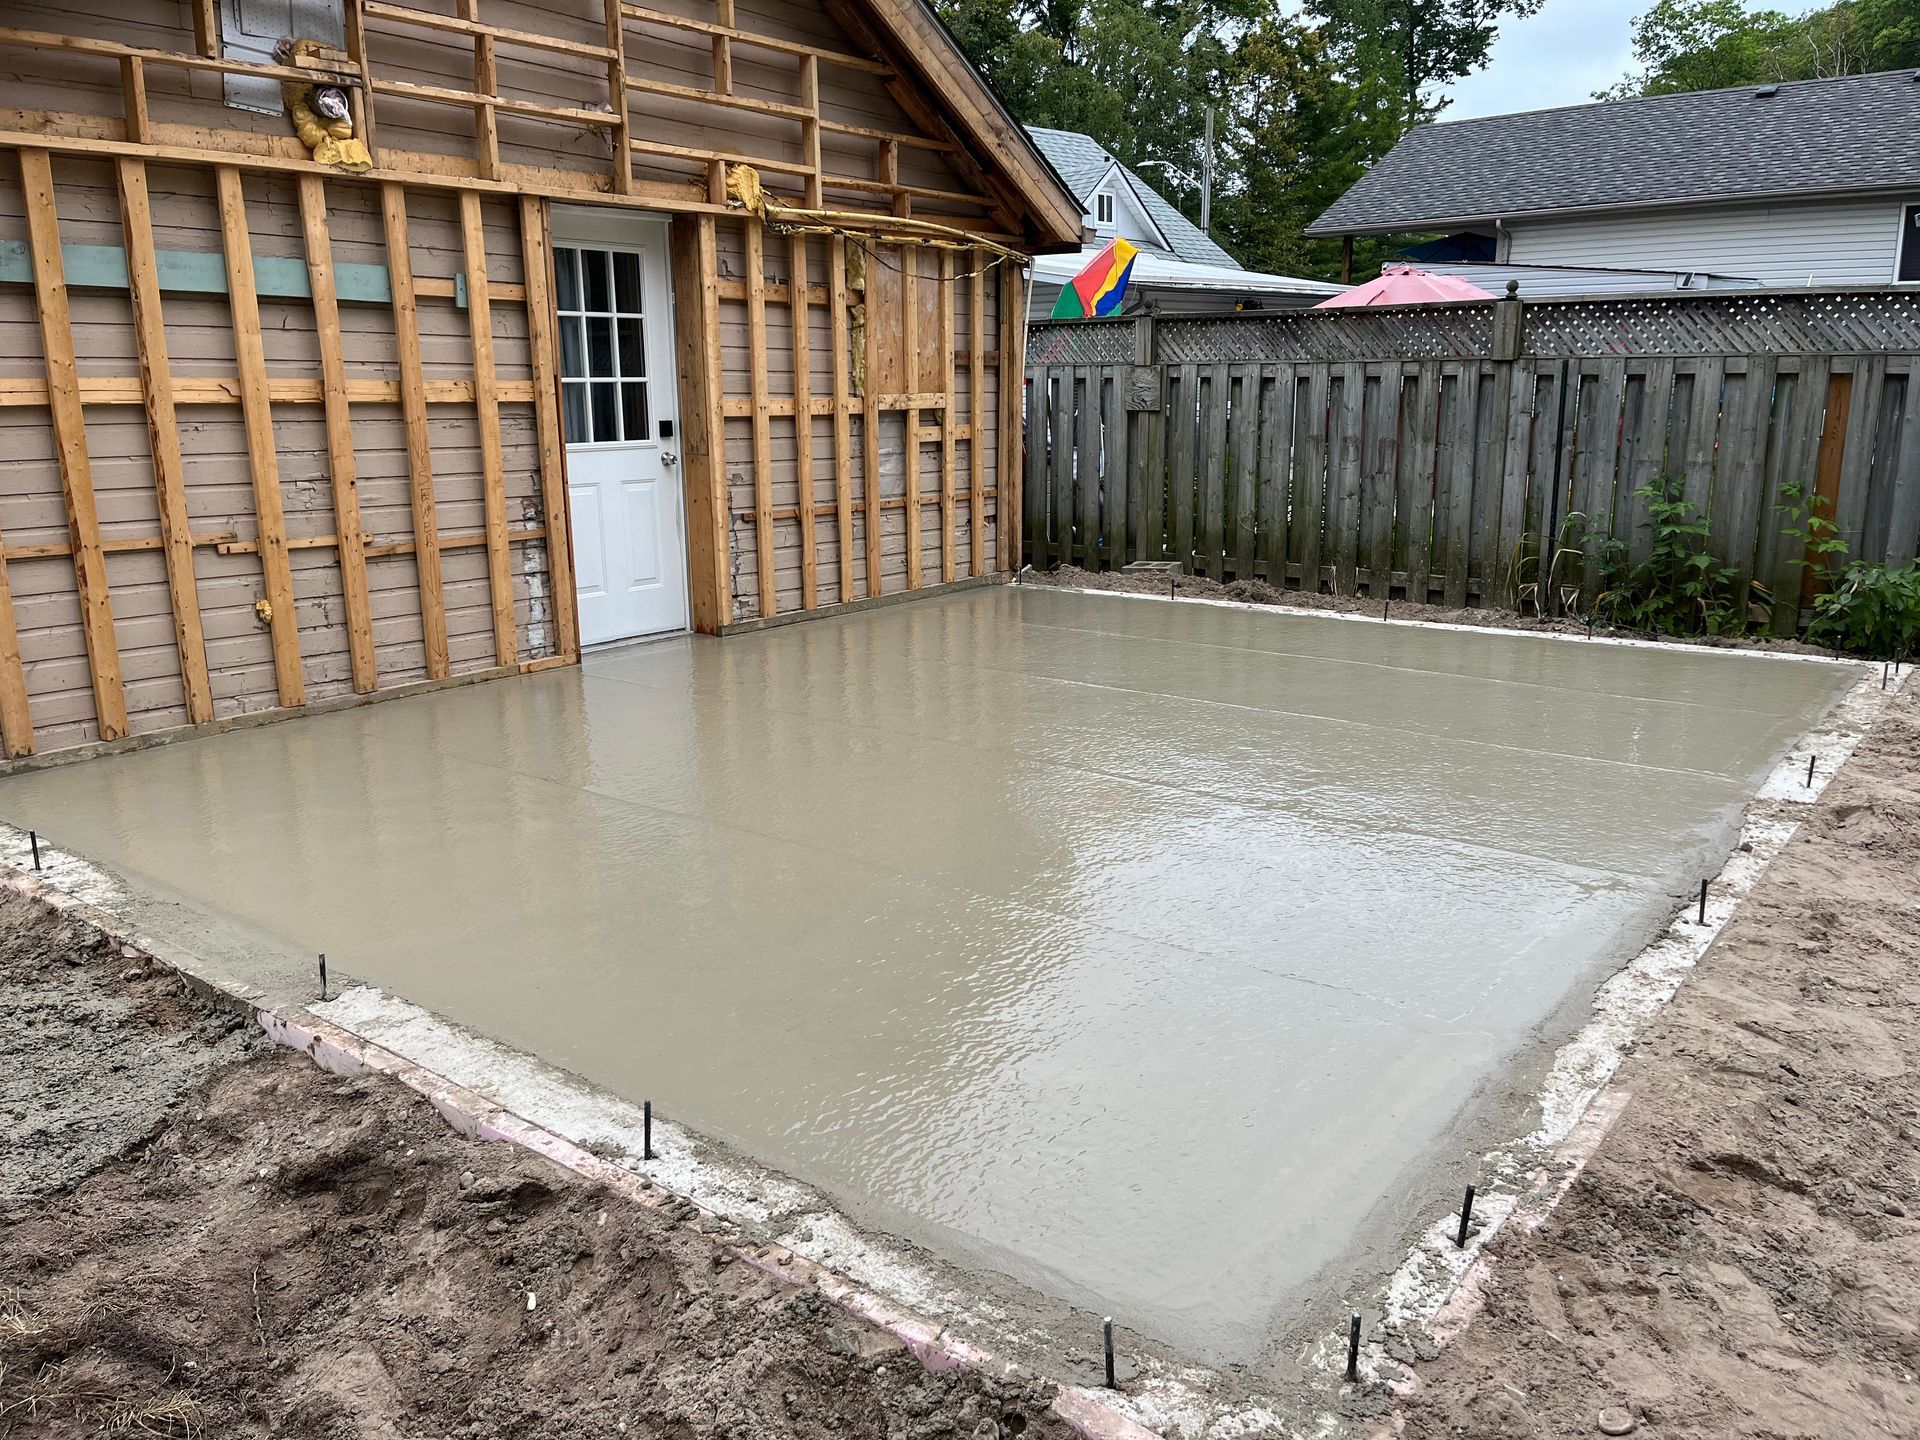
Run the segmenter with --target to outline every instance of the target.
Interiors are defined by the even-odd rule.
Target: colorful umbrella
[[[1138,248],[1123,238],[1117,238],[1104,247],[1094,259],[1060,291],[1050,319],[1074,319],[1113,315],[1121,309]]]
[[[1425,271],[1409,265],[1393,265],[1385,268],[1375,280],[1354,287],[1322,302],[1314,308],[1335,308],[1361,306],[1390,306],[1495,299],[1493,295],[1466,281],[1449,275]]]

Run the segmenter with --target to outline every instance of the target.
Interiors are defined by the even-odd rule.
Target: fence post
[[[1133,363],[1137,365],[1151,365],[1155,363],[1157,351],[1157,332],[1155,316],[1144,314],[1135,318],[1133,325],[1134,347]]]
[[[1506,362],[1518,361],[1524,350],[1524,313],[1517,280],[1509,280],[1505,297],[1494,302],[1491,359]]]

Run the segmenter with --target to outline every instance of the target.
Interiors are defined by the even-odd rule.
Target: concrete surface
[[[725,641],[688,639],[604,653],[561,670],[14,777],[0,784],[0,815],[126,875],[154,898],[147,925],[225,952],[272,996],[311,993],[309,954],[662,1110],[840,1195],[858,1215],[1217,1362],[1268,1359],[1312,1306],[1393,1268],[1409,1216],[1457,1187],[1460,1159],[1524,1110],[1528,1061],[1576,1027],[1595,980],[1637,946],[1729,843],[1740,806],[1772,763],[1856,676],[1854,669],[1756,656],[1596,646],[1003,587]]]

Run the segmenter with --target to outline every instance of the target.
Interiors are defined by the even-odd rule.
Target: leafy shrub
[[[1900,566],[1860,563],[1849,564],[1832,588],[1814,599],[1814,617],[1806,632],[1808,640],[1874,659],[1899,660],[1911,657],[1920,646],[1920,560]]]
[[[1648,518],[1644,525],[1652,537],[1649,555],[1635,564],[1624,541],[1610,538],[1601,545],[1598,558],[1600,591],[1592,607],[1595,617],[1626,627],[1674,636],[1739,635],[1747,629],[1746,604],[1734,569],[1714,559],[1707,551],[1709,523],[1684,496],[1684,478],[1661,475],[1633,493],[1646,505]]]

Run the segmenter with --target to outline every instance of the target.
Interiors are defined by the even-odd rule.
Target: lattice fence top
[[[1920,294],[1910,290],[1885,291],[1749,291],[1609,300],[1535,302],[1524,306],[1524,353],[1539,356],[1761,354],[1900,352],[1920,350]]]
[[[1547,357],[1920,353],[1920,288],[1878,289],[1739,291],[1535,302],[1493,301],[1446,305],[1154,318],[1151,322],[1103,321],[1037,325],[1030,334],[1030,365],[1123,364],[1137,359],[1137,324],[1152,324],[1152,361],[1160,364],[1227,363],[1261,361],[1364,361],[1518,357],[1497,354],[1496,315],[1504,304],[1520,308],[1519,355]]]

